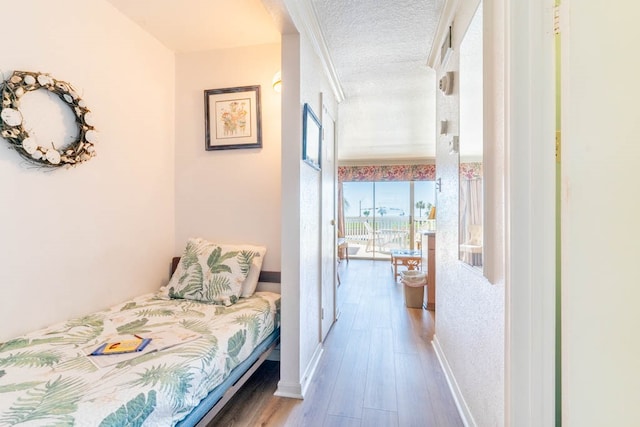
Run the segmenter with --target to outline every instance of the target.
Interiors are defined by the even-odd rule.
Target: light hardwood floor
[[[214,426],[276,426],[385,427],[432,426],[443,427],[463,425],[431,344],[434,328],[434,313],[421,309],[409,309],[405,307],[402,285],[394,282],[389,261],[352,260],[347,264],[344,260],[339,267],[341,283],[338,289],[339,318],[330,332],[324,345],[324,354],[304,400],[289,399],[272,396],[277,387],[279,362],[266,362],[209,425]]]

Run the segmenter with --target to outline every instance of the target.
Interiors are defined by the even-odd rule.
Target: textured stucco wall
[[[302,121],[304,104],[308,103],[316,114],[320,117],[323,101],[334,112],[338,107],[332,92],[330,84],[311,42],[305,33],[283,35],[282,52],[283,76],[282,121],[282,259],[287,261],[282,263],[282,325],[281,376],[277,393],[286,396],[300,397],[313,367],[314,355],[319,354],[320,347],[321,269],[320,237],[321,217],[320,207],[321,199],[321,172],[314,169],[302,161]]]
[[[459,135],[460,123],[459,119],[460,99],[459,85],[454,84],[454,93],[446,97],[439,91],[437,97],[437,121],[448,120],[450,132],[446,135],[438,135],[436,158],[437,178],[442,179],[442,191],[437,193],[438,212],[437,225],[437,251],[436,338],[470,414],[477,426],[499,426],[504,424],[504,284],[500,282],[492,284],[484,277],[481,270],[469,267],[458,260],[459,154],[449,154],[449,142],[453,135]],[[453,71],[456,81],[459,74],[459,45],[474,8],[464,4],[454,18],[453,40],[454,50],[445,67],[437,70],[438,79],[447,71]],[[502,152],[499,139],[487,140],[485,131],[485,172],[487,164],[495,165]],[[493,193],[493,201],[503,192],[502,184],[485,178],[485,193]],[[491,106],[485,113],[485,125],[490,131],[497,120],[495,111]],[[500,212],[505,204],[492,203],[490,208]],[[485,216],[485,220],[501,222],[499,218]],[[488,97],[493,100],[498,95],[489,93]],[[493,170],[487,172],[495,174],[501,171]]]
[[[308,165],[299,158],[300,172],[300,256],[301,267],[300,283],[301,345],[300,349],[301,359],[301,375],[307,372],[314,353],[318,350],[321,339],[320,335],[321,305],[321,273],[322,265],[320,233],[321,225],[321,185],[322,173]],[[336,104],[327,78],[323,71],[320,59],[314,50],[310,39],[302,33],[301,38],[301,59],[300,63],[301,77],[301,96],[299,120],[302,120],[303,103],[308,103],[317,117],[322,117],[322,102],[326,104],[335,111]]]

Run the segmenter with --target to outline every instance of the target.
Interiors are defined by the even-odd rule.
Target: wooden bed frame
[[[232,370],[228,378],[216,388],[209,393],[191,413],[176,425],[182,427],[194,426],[199,427],[206,427],[220,411],[225,405],[263,363],[280,342],[279,331],[279,327],[273,334],[259,345],[249,358]],[[281,272],[260,271],[259,282],[274,283],[280,283],[281,277]],[[181,257],[173,257],[171,265],[171,276],[175,272]]]

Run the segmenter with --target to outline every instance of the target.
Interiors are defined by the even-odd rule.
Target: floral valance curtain
[[[460,175],[461,179],[465,180],[482,179],[483,172],[482,169],[482,162],[473,162],[471,163],[460,163]]]
[[[338,178],[340,182],[362,182],[385,181],[431,181],[435,180],[435,164],[427,164],[423,165],[386,165],[364,166],[338,166]]]
[[[426,164],[422,165],[387,165],[365,166],[338,166],[338,178],[339,182],[363,182],[386,181],[434,181],[436,178],[436,168],[435,164]],[[478,179],[482,178],[482,163],[478,162],[460,163],[460,173],[461,179]]]

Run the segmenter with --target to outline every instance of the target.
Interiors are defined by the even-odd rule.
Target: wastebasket
[[[409,270],[401,273],[401,282],[403,283],[406,308],[422,308],[424,297],[424,286],[426,286],[426,273],[421,271]]]

